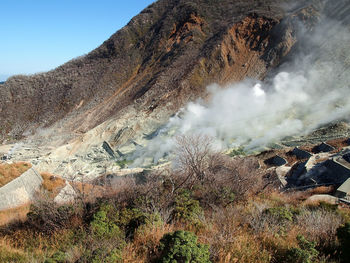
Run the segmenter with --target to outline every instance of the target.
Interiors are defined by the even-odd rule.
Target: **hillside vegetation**
[[[1,163],[0,166],[0,187],[5,185],[10,182],[14,179],[18,177],[30,168],[31,168],[31,164],[24,162],[20,162],[16,163],[10,164],[5,163]]]
[[[106,186],[104,197],[95,198],[82,190],[73,203],[58,206],[44,191],[32,206],[24,222],[13,223],[2,228],[0,232],[0,262],[195,262],[346,262],[348,244],[350,236],[349,226],[350,214],[349,208],[323,203],[304,203],[305,199],[314,193],[321,193],[330,189],[323,188],[302,192],[281,193],[275,189],[276,180],[273,174],[262,174],[255,157],[230,157],[210,151],[207,143],[192,144],[199,141],[189,137],[179,140],[176,160],[179,164],[179,169],[167,169],[155,171],[147,176],[146,182],[137,185],[133,178],[120,179],[113,189]]]

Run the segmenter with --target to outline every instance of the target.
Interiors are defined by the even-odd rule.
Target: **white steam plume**
[[[350,40],[350,35],[348,30],[333,22],[328,22],[315,30],[307,44],[322,47],[316,49],[305,57],[295,59],[293,65],[285,66],[283,71],[263,82],[255,80],[248,80],[223,87],[212,85],[207,88],[211,94],[211,99],[207,104],[201,101],[189,103],[186,108],[169,120],[168,124],[159,132],[158,136],[150,141],[147,147],[138,149],[131,158],[136,166],[142,165],[146,157],[153,157],[156,162],[175,147],[174,136],[179,135],[197,133],[209,135],[216,139],[216,145],[221,148],[244,146],[247,151],[259,148],[273,142],[277,142],[287,136],[307,134],[319,126],[338,120],[348,120],[350,109],[350,94],[349,90],[350,76],[349,72],[350,56],[349,44]]]

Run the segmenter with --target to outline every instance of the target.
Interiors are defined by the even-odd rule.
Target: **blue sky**
[[[0,82],[10,75],[19,74],[29,74],[46,71],[54,68],[73,58],[87,53],[97,47],[119,29],[127,24],[130,19],[146,7],[156,1],[152,0],[129,0],[125,1],[113,0],[0,0]]]

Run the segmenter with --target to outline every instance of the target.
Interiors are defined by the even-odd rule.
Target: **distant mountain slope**
[[[99,47],[85,56],[73,60],[49,72],[30,76],[17,76],[9,78],[0,89],[0,119],[2,126],[0,133],[1,139],[17,139],[22,137],[23,133],[29,134],[37,129],[57,125],[67,132],[84,133],[111,118],[118,120],[129,118],[127,126],[135,131],[140,128],[138,120],[152,119],[160,123],[174,113],[189,100],[205,96],[205,86],[213,82],[224,83],[231,81],[238,81],[248,77],[263,79],[269,70],[278,65],[298,41],[298,21],[302,21],[310,29],[317,18],[323,1],[299,1],[297,5],[292,6],[293,1],[267,0],[256,1],[202,0],[160,0],[145,9],[124,27],[113,35]],[[335,5],[334,9],[343,7]],[[132,121],[128,116],[134,116]]]

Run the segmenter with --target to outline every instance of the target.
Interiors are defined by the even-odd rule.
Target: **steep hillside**
[[[112,36],[98,48],[85,56],[75,59],[47,73],[30,76],[18,76],[10,78],[0,90],[0,117],[2,124],[2,138],[20,138],[25,131],[30,131],[38,127],[47,127],[62,119],[69,130],[85,132],[113,116],[123,115],[122,111],[126,106],[133,105],[139,110],[151,112],[160,106],[169,105],[168,109],[162,108],[162,111],[172,114],[189,99],[203,95],[205,85],[215,81],[221,83],[233,80],[237,81],[246,77],[263,78],[270,66],[277,65],[283,56],[287,54],[296,41],[294,23],[297,16],[287,16],[280,1],[273,0],[263,1],[191,1],[181,0],[177,1],[161,0],[146,8],[142,13],[131,20],[129,24]],[[310,23],[307,16],[314,16],[316,11],[312,8],[301,11],[306,23]],[[69,124],[68,119],[74,119],[74,126]]]

